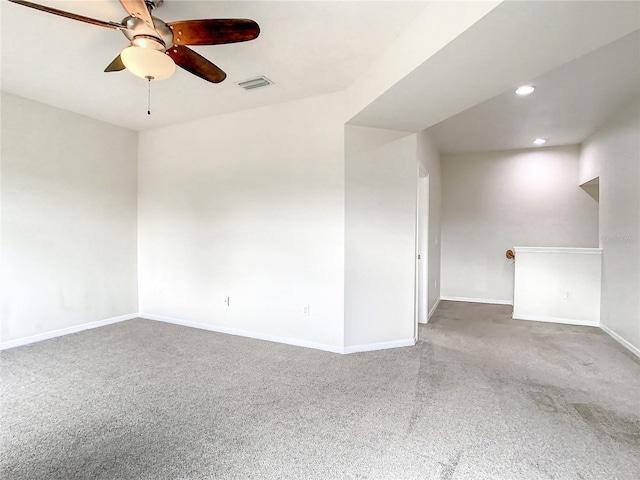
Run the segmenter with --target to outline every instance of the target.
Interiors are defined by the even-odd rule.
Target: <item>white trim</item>
[[[552,317],[548,317],[529,315],[522,315],[513,313],[512,318],[516,320],[534,321],[541,322],[562,324],[584,326],[599,327],[599,321],[592,321],[582,320],[568,319]]]
[[[311,348],[335,353],[344,354],[401,347],[412,346],[416,344],[416,339],[411,339],[346,347],[340,347],[286,337],[281,337],[268,334],[212,325],[180,319],[144,313],[133,313],[75,326],[14,340],[0,343],[0,350],[8,349],[83,331],[137,318],[140,318],[222,333],[302,347]]]
[[[439,305],[441,298],[438,298],[436,302],[430,311],[429,311],[427,320],[426,324],[427,323],[435,312],[437,308]]]
[[[370,344],[358,345],[346,347],[343,349],[342,353],[347,354],[353,353],[387,349],[402,347],[413,346],[416,344],[416,340],[412,338],[409,339]]]
[[[619,343],[640,358],[640,349],[636,347],[623,338],[621,336],[602,324],[599,324],[600,328],[606,333]]]
[[[329,345],[303,340],[286,337],[282,337],[264,333],[238,329],[202,323],[180,319],[145,313],[140,313],[140,318],[205,330],[221,333],[251,338],[285,344],[302,347],[310,348],[337,353],[345,353],[342,347]]]
[[[586,248],[564,247],[513,247],[516,254],[521,253],[537,253],[560,254],[581,254],[598,255],[602,255],[602,248]]]
[[[50,339],[86,330],[100,327],[140,317],[136,312],[132,314],[129,314],[74,326],[48,332],[18,339],[0,343],[0,350],[3,350],[25,345]]]
[[[484,299],[478,298],[459,297],[447,296],[441,296],[439,300],[450,301],[462,302],[481,303],[491,304],[508,305],[513,305],[513,301],[511,300]]]

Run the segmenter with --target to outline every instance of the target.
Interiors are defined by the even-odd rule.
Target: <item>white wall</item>
[[[505,258],[505,251],[515,246],[582,247],[597,247],[598,221],[597,202],[578,186],[579,146],[568,146],[537,149],[442,156],[442,296],[508,302],[513,301],[513,282],[514,268],[511,261]]]
[[[415,269],[417,179],[416,134],[361,127],[345,126],[346,187],[345,211],[345,346],[351,346],[410,340],[414,339],[415,309]]]
[[[442,206],[441,169],[440,154],[428,131],[424,130],[417,135],[418,160],[420,164],[421,175],[429,175],[429,229],[428,266],[428,311],[431,312],[440,298],[441,280],[441,212]]]
[[[342,346],[344,335],[344,99],[342,94],[334,94],[219,116],[140,133],[139,153],[139,255],[140,307],[142,312],[256,334],[302,341],[320,346]],[[230,307],[224,305],[224,296],[230,296]],[[310,306],[310,315],[304,316],[305,305]]]
[[[137,133],[15,96],[2,93],[2,168],[1,253],[2,257],[1,330],[3,343],[118,316],[137,312],[136,231]]]
[[[582,325],[598,326],[600,317],[600,296],[602,250],[597,248],[575,248],[519,247],[515,246],[514,250],[516,255],[513,318],[518,319]]]
[[[600,244],[603,250],[601,324],[640,350],[640,260],[640,101],[636,98],[583,143],[580,161],[580,184],[599,176],[600,202]]]

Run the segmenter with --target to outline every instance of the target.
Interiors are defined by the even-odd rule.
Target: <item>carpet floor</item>
[[[4,351],[1,357],[0,478],[8,480],[145,479],[161,480],[232,479],[511,479],[640,479],[640,362],[598,329],[510,320],[511,307],[442,302],[430,323],[420,327],[420,342],[414,347],[347,355],[341,355],[142,320],[133,320]]]

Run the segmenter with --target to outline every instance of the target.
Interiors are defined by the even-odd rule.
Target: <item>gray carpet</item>
[[[421,326],[421,342],[414,347],[344,356],[323,352],[141,320],[134,320],[2,352],[1,479],[121,479],[521,479],[640,479],[640,362],[598,329],[514,321],[509,319],[510,307],[443,302],[429,325]]]

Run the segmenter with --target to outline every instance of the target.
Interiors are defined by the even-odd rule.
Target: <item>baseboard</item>
[[[562,324],[570,325],[585,326],[596,327],[600,326],[599,322],[595,321],[577,320],[552,317],[548,317],[528,315],[513,314],[512,318],[516,320],[536,321],[540,322]]]
[[[140,317],[137,313],[135,313],[106,319],[66,328],[40,334],[0,343],[0,350],[3,350],[25,345],[42,341],[86,330],[100,327]]]
[[[441,299],[439,297],[430,311],[429,311],[426,324],[427,323],[435,312],[436,310],[439,305]]]
[[[345,347],[341,353],[348,354],[352,353],[363,352],[387,349],[411,346],[414,346],[416,343],[415,339],[411,338],[412,339],[407,339],[388,342],[384,342],[371,344],[357,345],[353,346]]]
[[[507,305],[513,305],[513,300],[503,300],[489,299],[475,298],[461,297],[445,296],[441,296],[440,300],[461,302],[480,303],[492,304]]]
[[[282,337],[263,333],[218,326],[146,313],[133,313],[57,330],[23,338],[0,343],[0,350],[3,350],[26,345],[62,336],[108,325],[136,318],[140,318],[222,333],[302,347],[343,354],[410,346],[415,345],[415,340],[411,339],[372,344],[360,345],[349,347],[340,347],[286,337]]]
[[[620,335],[616,333],[604,325],[600,324],[600,328],[606,333],[623,346],[633,353],[638,357],[640,357],[640,350],[620,336]]]
[[[226,334],[251,338],[302,347],[310,348],[337,353],[345,353],[342,347],[335,346],[286,337],[282,337],[258,332],[219,326],[202,323],[174,318],[145,313],[140,313],[139,317],[145,319],[205,330]]]

